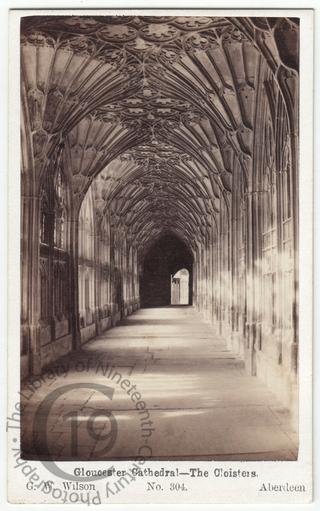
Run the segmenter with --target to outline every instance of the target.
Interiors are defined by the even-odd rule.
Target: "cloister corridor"
[[[298,451],[299,401],[299,96],[299,18],[234,16],[229,16],[57,15],[22,16],[21,21],[21,129],[20,374],[25,403],[21,429],[23,451],[27,457],[88,458],[132,457],[138,453],[155,458],[295,459]]]
[[[92,382],[113,387],[114,396],[108,403],[100,392],[92,389],[69,391],[58,399],[51,412],[47,432],[47,445],[53,459],[60,460],[72,459],[70,421],[64,419],[73,410],[80,410],[80,418],[87,420],[93,411],[102,410],[94,424],[96,435],[92,437],[84,425],[79,427],[77,459],[135,459],[138,453],[152,459],[280,460],[294,460],[297,455],[297,435],[290,424],[288,412],[266,386],[256,378],[245,373],[243,362],[227,346],[226,340],[214,336],[211,328],[192,307],[177,306],[141,309],[104,334],[86,343],[76,355],[68,354],[49,367],[55,377],[48,379],[48,373],[43,375],[44,384],[30,399],[30,387],[26,382],[23,388],[25,411],[24,419],[27,425],[22,439],[23,451],[27,457],[34,456],[32,435],[43,438],[42,421],[34,421],[34,416],[44,396],[67,385],[78,383],[84,384]],[[115,372],[136,387],[148,409],[148,416],[137,410]],[[116,421],[117,437],[113,446],[102,454],[111,425],[104,413],[107,407]]]

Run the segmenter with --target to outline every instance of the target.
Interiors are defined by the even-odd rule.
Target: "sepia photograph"
[[[303,506],[313,500],[313,367],[317,356],[313,349],[315,273],[313,264],[316,179],[313,168],[314,76],[314,13],[312,9],[235,8],[113,8],[111,4],[106,8],[10,8],[7,28],[0,37],[8,37],[8,122],[7,269],[0,274],[7,282],[7,357],[4,349],[1,388],[6,395],[6,489],[8,506],[39,505],[115,506],[183,504],[188,510],[197,505],[279,504]]]
[[[23,459],[50,461],[155,460],[297,461],[299,444],[299,17],[234,17],[230,16],[92,15],[28,15],[20,18],[21,166],[21,455]]]

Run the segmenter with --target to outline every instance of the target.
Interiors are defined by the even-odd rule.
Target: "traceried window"
[[[66,269],[65,264],[55,263],[54,272],[54,278],[55,282],[54,291],[54,312],[57,317],[62,317],[66,312]]]
[[[41,195],[40,210],[40,242],[44,244],[49,244],[50,240],[50,207],[49,200],[47,192],[44,189]]]
[[[66,187],[63,178],[61,170],[59,169],[55,176],[54,185],[54,209],[55,213],[54,228],[54,246],[61,249],[66,249],[66,236],[67,200]]]
[[[263,300],[263,314],[265,325],[273,332],[276,327],[277,318],[276,311],[276,282],[277,260],[277,197],[274,153],[274,137],[270,117],[266,127],[266,135],[264,151],[265,164],[264,175],[262,181],[262,195],[263,199],[262,203],[263,209],[262,242],[262,252]]]
[[[287,297],[290,292],[293,294],[294,287],[293,266],[293,237],[292,208],[291,185],[291,169],[290,144],[287,136],[282,153],[281,178],[281,191],[282,213],[282,260],[283,282],[283,295]],[[284,298],[283,303],[283,327],[292,328],[292,307],[290,301]]]
[[[80,209],[79,216],[79,259],[78,263],[79,281],[79,293],[80,315],[80,320],[82,327],[87,326],[93,323],[94,319],[95,282],[94,238],[94,214],[92,192],[91,187],[85,196]],[[103,280],[102,272],[101,279]]]
[[[282,189],[283,211],[283,222],[291,218],[291,176],[290,153],[290,148],[289,143],[290,142],[286,141],[283,151],[282,160]]]
[[[53,315],[59,319],[66,317],[68,313],[67,306],[68,273],[67,234],[67,187],[61,170],[58,167],[54,175],[48,174],[47,178],[43,185],[40,197],[40,269],[40,300],[41,304],[40,317],[43,322],[47,322]],[[49,267],[52,267],[52,276],[50,277]]]
[[[85,277],[85,308],[88,309],[90,308],[90,284],[89,275],[88,273]]]
[[[45,245],[50,245],[53,243],[54,247],[61,249],[66,250],[66,244],[67,234],[66,230],[67,210],[67,191],[65,182],[61,171],[59,168],[54,177],[53,181],[49,179],[44,185],[42,191],[40,201],[40,242]]]
[[[49,307],[48,284],[48,259],[40,259],[40,285],[41,299],[41,303],[40,320],[46,321],[48,317],[49,313]]]
[[[84,258],[88,260],[93,260],[94,252],[94,229],[93,208],[92,193],[90,189],[85,197],[81,206],[79,217],[79,255]]]

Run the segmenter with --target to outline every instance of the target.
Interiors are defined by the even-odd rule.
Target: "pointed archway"
[[[169,233],[162,236],[155,241],[144,255],[141,263],[140,286],[140,295],[141,307],[151,307],[166,306],[171,304],[171,276],[175,274],[180,268],[185,268],[189,273],[189,304],[192,304],[192,285],[193,257],[191,252],[184,241],[180,240],[176,235]]]

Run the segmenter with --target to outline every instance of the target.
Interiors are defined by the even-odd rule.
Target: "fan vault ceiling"
[[[22,73],[25,85],[22,90],[28,108],[24,115],[30,119],[35,174],[44,175],[53,163],[62,160],[72,176],[73,196],[79,207],[90,185],[94,194],[97,214],[101,219],[109,211],[114,225],[122,228],[142,248],[166,231],[172,231],[194,247],[216,220],[222,201],[229,207],[231,193],[239,172],[249,183],[253,170],[253,143],[257,126],[256,105],[262,92],[272,98],[279,89],[287,103],[293,100],[295,92],[292,78],[297,71],[297,28],[295,19],[273,18],[157,17],[148,16],[59,17],[26,17],[22,24]],[[263,91],[259,84],[262,78],[269,84]]]

